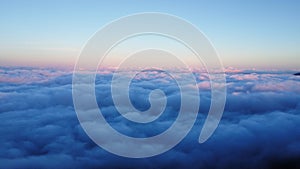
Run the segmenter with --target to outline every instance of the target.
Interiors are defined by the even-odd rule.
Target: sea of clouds
[[[287,71],[252,71],[246,70],[228,71],[226,75],[227,85],[227,99],[224,113],[218,128],[209,140],[202,144],[198,144],[198,138],[210,105],[210,86],[208,73],[197,71],[193,72],[200,92],[200,109],[194,126],[188,135],[184,138],[182,142],[169,151],[154,157],[138,159],[132,159],[114,155],[97,146],[86,134],[80,125],[75,112],[72,99],[72,71],[52,69],[12,67],[0,67],[0,168],[137,168],[226,168],[230,169],[241,168],[300,168],[300,76],[293,76],[293,72]],[[149,94],[153,89],[161,89],[167,94],[167,105],[163,114],[152,123],[146,124],[133,123],[119,114],[114,105],[111,95],[110,83],[112,78],[112,70],[99,71],[96,80],[96,90],[97,102],[104,116],[113,128],[126,135],[134,137],[147,137],[157,135],[170,127],[177,116],[180,108],[180,95],[179,88],[169,76],[161,72],[145,72],[135,77],[130,86],[130,98],[132,103],[138,110],[145,111],[150,107]],[[128,147],[128,151],[134,151],[134,147]]]

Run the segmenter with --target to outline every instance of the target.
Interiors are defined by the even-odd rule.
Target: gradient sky
[[[80,50],[88,39],[100,28],[111,21],[123,16],[135,13],[144,12],[162,12],[176,15],[189,21],[195,25],[206,34],[216,48],[225,66],[248,68],[268,68],[299,69],[300,65],[299,59],[300,55],[300,1],[281,1],[277,0],[269,1],[243,1],[239,0],[221,1],[144,1],[140,0],[130,1],[109,1],[105,2],[91,1],[61,1],[57,0],[39,1],[26,1],[2,0],[0,3],[0,66],[73,66]]]

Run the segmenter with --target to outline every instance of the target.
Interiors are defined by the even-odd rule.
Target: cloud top
[[[168,152],[154,157],[141,159],[131,159],[117,156],[109,153],[96,145],[84,132],[77,119],[73,106],[71,89],[72,85],[72,72],[52,69],[24,68],[14,68],[0,67],[0,78],[0,168],[300,168],[300,161],[300,125],[300,79],[290,73],[282,72],[262,72],[235,70],[227,73],[227,100],[224,115],[218,128],[211,138],[203,144],[198,144],[198,138],[209,108],[211,95],[208,75],[204,72],[195,71],[194,73],[200,93],[200,107],[196,122],[191,131],[183,141]],[[167,96],[167,105],[163,114],[152,123],[144,124],[135,123],[121,116],[116,109],[110,94],[110,82],[113,70],[99,70],[96,80],[96,88],[97,102],[104,116],[113,128],[126,135],[136,137],[147,137],[159,134],[169,128],[176,118],[180,107],[180,92],[170,77],[159,72],[145,73],[138,75],[131,84],[129,94],[133,105],[140,110],[147,110],[149,106],[149,94],[153,89],[160,88]],[[135,146],[131,146],[128,151],[134,150]],[[114,146],[122,146],[122,142],[120,142]],[[106,140],[111,143],[114,140]]]

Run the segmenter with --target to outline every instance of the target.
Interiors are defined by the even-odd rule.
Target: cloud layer
[[[0,74],[0,168],[232,168],[300,168],[300,85],[300,78],[289,72],[262,72],[246,71],[228,72],[227,77],[227,101],[224,114],[220,124],[213,136],[206,143],[198,144],[198,138],[210,104],[210,87],[208,75],[202,72],[194,72],[200,92],[201,103],[196,123],[185,139],[171,150],[158,156],[140,159],[131,159],[113,155],[99,147],[85,134],[77,119],[72,100],[72,74],[68,71],[60,71],[53,69],[23,68],[14,68],[0,67]],[[112,127],[125,135],[137,137],[147,137],[157,135],[170,127],[177,116],[180,105],[180,96],[179,89],[169,76],[163,73],[151,72],[141,74],[135,78],[130,87],[130,96],[132,104],[139,110],[144,111],[150,107],[148,96],[153,89],[161,89],[167,94],[167,106],[163,114],[151,124],[140,124],[132,122],[122,117],[115,108],[110,94],[110,81],[112,77],[111,71],[107,70],[98,74],[96,81],[96,92],[98,104],[103,114]],[[128,147],[128,151],[135,151],[134,147]]]

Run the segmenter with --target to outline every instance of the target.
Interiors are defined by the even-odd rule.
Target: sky
[[[300,168],[300,76],[292,75],[300,70],[300,21],[300,1],[259,0],[245,1],[240,0],[182,1],[177,0],[151,1],[138,0],[130,1],[102,1],[16,0],[0,0],[0,168],[14,169],[19,168],[67,168],[195,168],[237,169],[244,168],[289,169]],[[112,21],[122,17],[141,12],[160,12],[178,16],[193,24],[207,36],[214,46],[225,68],[225,74],[207,72],[200,69],[189,71],[171,55],[173,51],[181,59],[197,66],[204,66],[193,62],[192,52],[179,42],[166,37],[149,34],[126,39],[110,51],[103,63],[107,65],[119,64],[122,58],[124,64],[115,69],[111,67],[105,67],[94,76],[80,66],[90,62],[97,66],[97,61],[83,58],[74,71],[73,70],[77,58],[87,42],[98,30]],[[199,138],[210,116],[210,110],[215,110],[214,103],[222,108],[223,94],[226,101],[221,120],[213,134],[204,142],[199,144]],[[125,136],[145,139],[168,133],[167,137],[146,145],[125,141],[110,131],[115,131]],[[108,147],[118,149],[127,154],[135,153],[154,152],[159,148],[164,148],[164,152],[155,156],[138,156],[147,158],[127,158],[132,157],[112,152]],[[167,51],[150,50],[134,53],[130,58],[124,59],[125,54],[150,45]],[[140,71],[122,71],[125,67],[148,66],[153,64],[154,68],[144,69]],[[188,134],[177,145],[169,146],[183,134]],[[177,64],[178,68],[165,71],[164,66]],[[102,126],[97,126],[100,113],[103,117]],[[142,117],[151,117],[143,121],[137,121]],[[216,90],[226,86],[226,90]],[[99,49],[92,46],[87,49]],[[169,27],[174,30],[179,27]],[[87,55],[93,53],[88,50]],[[104,142],[98,143],[97,139]],[[142,65],[142,61],[148,64]]]
[[[52,1],[42,1],[34,0],[22,1],[13,0],[11,1],[5,0],[0,1],[0,22],[2,23],[0,29],[0,66],[9,66],[66,67],[73,67],[78,56],[81,50],[89,38],[98,30],[106,24],[114,20],[127,15],[143,12],[160,12],[175,15],[187,20],[196,26],[205,34],[215,47],[225,67],[269,69],[299,69],[300,64],[297,60],[300,54],[300,50],[299,46],[300,42],[300,1],[283,1],[241,1],[237,0],[223,1],[131,1],[108,1],[104,2],[98,1],[60,1],[56,0]]]

